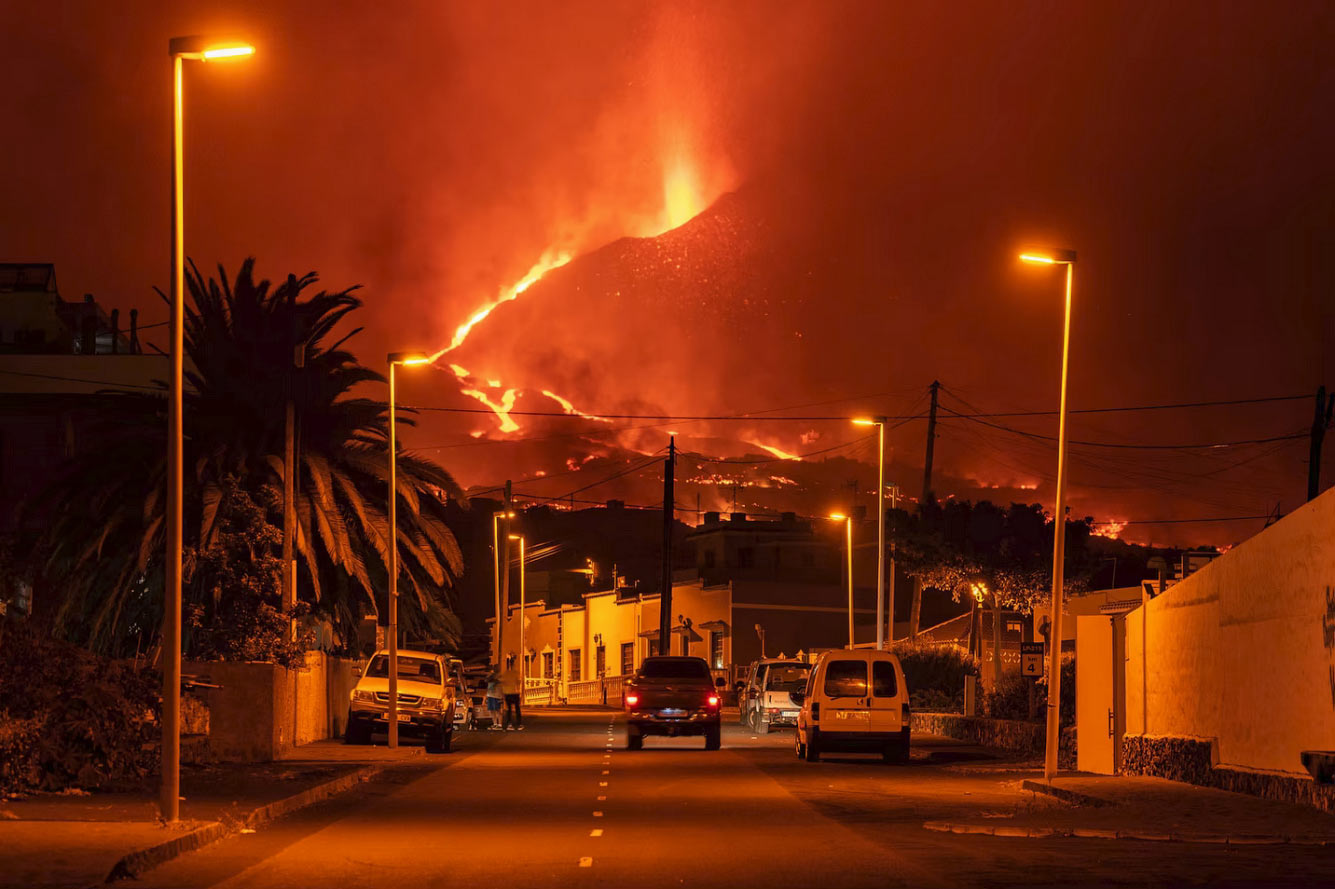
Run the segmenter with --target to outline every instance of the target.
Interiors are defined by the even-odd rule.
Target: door
[[[1115,652],[1113,619],[1103,615],[1076,616],[1076,695],[1077,767],[1081,771],[1099,774],[1115,774],[1115,751],[1116,717],[1114,698],[1114,656]]]
[[[903,726],[901,703],[899,696],[901,684],[894,662],[886,658],[873,658],[871,664],[871,689],[869,713],[869,731],[881,733],[900,732]]]
[[[866,659],[842,656],[827,662],[821,693],[826,702],[822,709],[820,727],[822,732],[865,732],[871,730],[868,703],[868,663]]]

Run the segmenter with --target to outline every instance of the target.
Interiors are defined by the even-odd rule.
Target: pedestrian
[[[504,696],[505,710],[503,720],[504,729],[523,731],[521,700],[521,677],[514,665],[510,663],[502,673],[500,677],[501,690]]]
[[[490,720],[489,730],[496,731],[503,730],[501,720],[501,708],[503,696],[499,667],[493,664],[486,679],[485,696],[486,709]]]

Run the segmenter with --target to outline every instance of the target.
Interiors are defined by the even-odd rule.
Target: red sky
[[[628,271],[640,300],[543,281],[478,328],[474,362],[534,390],[557,378],[584,410],[620,413],[627,403],[674,413],[732,413],[888,392],[889,397],[829,405],[822,412],[905,412],[933,378],[984,411],[1051,408],[1057,399],[1059,277],[1015,263],[1015,248],[1038,241],[1080,250],[1072,341],[1071,406],[1100,407],[1307,393],[1335,381],[1335,270],[1331,242],[1335,14],[1327,3],[985,3],[939,6],[874,3],[399,3],[87,2],[37,3],[9,11],[0,110],[11,127],[0,172],[8,211],[0,216],[4,260],[54,260],[66,299],[93,291],[107,305],[141,308],[146,324],[166,317],[151,288],[166,281],[171,35],[243,33],[260,51],[246,62],[189,66],[187,73],[187,252],[205,267],[255,254],[266,276],[317,269],[329,287],[364,284],[366,331],[353,343],[368,363],[392,348],[445,346],[455,327],[554,247],[582,256],[617,238],[662,230],[664,176],[682,168],[704,202],[741,187],[749,208],[739,261],[710,260],[712,289],[689,277],[671,289]],[[1303,441],[1216,452],[1116,452],[1116,459],[1076,457],[1070,477],[1077,509],[1101,518],[1150,519],[1250,515],[1299,505],[1306,483]],[[1230,441],[1293,433],[1311,422],[1309,401],[1263,406],[1074,418],[1071,437],[1121,443]],[[940,471],[985,484],[1039,483],[1034,498],[1046,503],[1050,447],[959,420],[941,427]],[[433,452],[467,484],[488,484],[540,468],[563,469],[568,449],[483,445]],[[1139,540],[1230,543],[1260,528],[1249,523],[1138,529]],[[472,415],[432,415],[410,444],[458,444],[486,425]],[[403,382],[405,402],[472,407],[446,372]],[[774,445],[801,452],[850,438],[840,426],[774,425]],[[924,429],[917,421],[892,434],[901,485],[916,493]],[[1039,419],[1002,421],[1041,433],[1055,424]]]

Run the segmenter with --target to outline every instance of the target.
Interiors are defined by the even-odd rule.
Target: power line
[[[1283,435],[1262,438],[1223,442],[1182,444],[1153,444],[1101,442],[1068,439],[1067,443],[1071,445],[1123,449],[1172,450],[1190,450],[1211,449],[1285,441],[1307,436],[1306,430]],[[964,415],[942,404],[941,409],[955,417],[1024,437],[1056,442],[1058,437],[1037,433],[1028,432],[982,419],[975,415]]]
[[[1214,517],[1183,519],[1146,520],[1108,521],[1093,522],[1092,525],[1119,525],[1146,524],[1174,524],[1197,523],[1214,523],[1268,519],[1273,515],[1250,515],[1248,516]]]
[[[1068,409],[1067,414],[1089,414],[1167,410],[1279,402],[1310,399],[1310,394],[1237,399],[1172,403],[1116,407],[1073,409]],[[1060,411],[1052,410],[1025,410],[994,412],[981,412],[970,414],[955,414],[965,418],[995,418],[1037,416],[1056,416]]]
[[[797,421],[803,422],[832,421],[847,422],[854,418],[846,415],[832,416],[789,416],[779,417],[759,416],[755,413],[747,414],[703,415],[637,414],[570,414],[558,411],[525,411],[512,410],[504,412],[506,416],[541,417],[564,419],[621,419],[625,420],[654,419],[670,422],[715,421],[757,421],[774,422]],[[421,411],[494,415],[498,412],[488,408],[445,407],[412,405],[400,405],[400,409]],[[886,416],[886,419],[909,420],[921,418],[922,414]]]

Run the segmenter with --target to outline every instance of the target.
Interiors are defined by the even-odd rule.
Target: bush
[[[72,786],[94,788],[145,777],[157,762],[160,704],[160,676],[155,672],[102,658],[72,645],[38,635],[20,624],[0,624],[0,792],[18,792],[35,789],[54,790]]]
[[[1029,718],[1030,688],[1035,681],[1014,673],[1004,673],[994,690],[985,694],[983,700],[983,713],[991,718],[1025,720]],[[1037,705],[1040,692],[1036,688],[1034,692]],[[1035,712],[1036,717],[1041,710],[1037,708]],[[1041,693],[1047,693],[1045,687]]]
[[[978,660],[955,645],[938,645],[901,641],[893,645],[892,649],[899,658],[904,671],[912,707],[919,711],[946,711],[961,712],[963,708],[964,680],[967,675],[979,676]]]
[[[1063,653],[1061,671],[1061,726],[1073,726],[1075,722],[1076,672],[1075,655],[1071,653]],[[1036,680],[1036,692],[1039,698],[1038,715],[1046,720],[1047,683],[1046,675]]]

